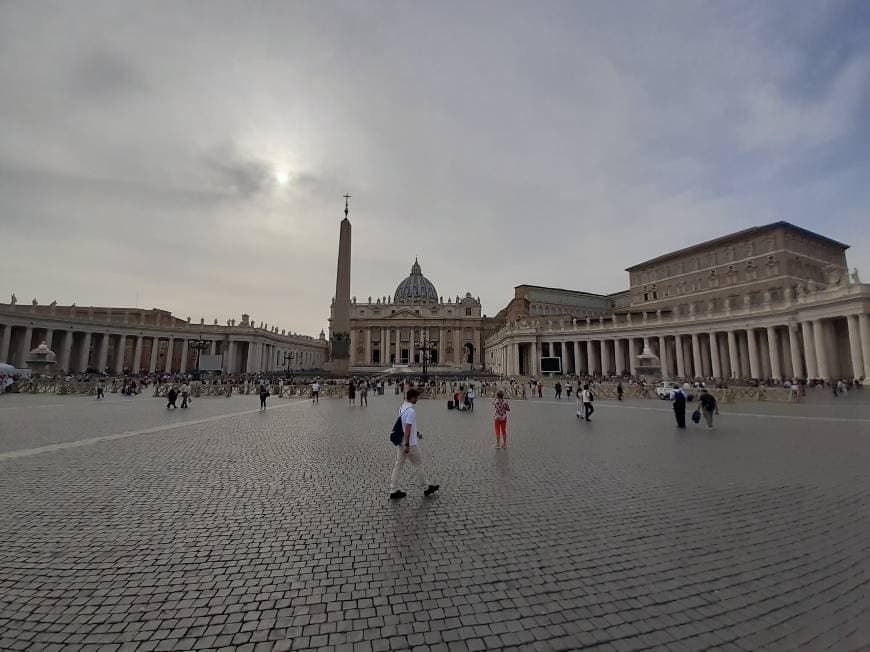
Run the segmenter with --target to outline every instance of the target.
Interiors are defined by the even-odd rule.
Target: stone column
[[[439,365],[444,365],[446,360],[445,361],[446,351],[446,327],[440,327],[439,330],[438,362]]]
[[[637,373],[636,369],[637,363],[637,355],[635,337],[630,337],[628,341],[629,359],[629,367],[631,375],[636,375]]]
[[[758,352],[757,336],[754,329],[751,328],[746,330],[749,354],[750,376],[754,379],[760,379],[761,377],[760,362]]]
[[[597,363],[600,359],[595,353],[593,340],[587,340],[587,363],[589,368],[588,372],[591,376],[597,369]]]
[[[858,327],[862,350],[863,366],[865,378],[870,374],[870,319],[867,314],[862,314],[858,316]]]
[[[607,347],[607,340],[601,340],[600,343],[601,370],[602,375],[607,374],[609,367],[609,359]]]
[[[539,359],[537,353],[537,343],[534,339],[529,346],[529,355],[530,363],[529,376],[537,376],[539,367]]]
[[[236,351],[235,341],[229,340],[227,343],[227,349],[224,353],[222,363],[223,370],[229,374],[235,372],[235,366],[234,368]],[[297,357],[296,363],[300,362]]]
[[[691,336],[692,350],[692,357],[693,377],[698,378],[703,376],[703,370],[701,353],[700,348],[700,343],[698,334],[693,333]]]
[[[372,365],[372,328],[366,328],[366,345],[365,343],[366,350],[366,356],[365,365]]]
[[[185,337],[182,341],[182,352],[181,356],[180,369],[181,373],[185,373],[187,370],[189,352],[188,347],[188,339]]]
[[[254,372],[256,349],[254,342],[249,340],[247,343],[247,354],[245,368],[245,373],[249,374]],[[351,363],[352,361],[352,353],[351,355]]]
[[[18,348],[18,353],[16,357],[16,362],[14,366],[18,368],[25,368],[25,361],[32,347],[31,345],[32,341],[33,329],[30,327],[26,327]]]
[[[576,339],[573,343],[574,356],[575,364],[575,373],[579,376],[582,370],[581,364],[580,349],[580,343]]]
[[[738,343],[735,331],[732,330],[727,332],[727,343],[729,358],[730,374],[732,379],[740,378],[740,359]]]
[[[669,359],[667,349],[666,336],[658,336],[659,351],[659,355],[661,366],[662,375],[663,379],[668,380],[671,376]]]
[[[682,336],[678,334],[674,336],[675,340],[675,349],[677,369],[677,377],[684,380],[686,377],[684,355]]]
[[[114,371],[117,376],[123,374],[126,350],[126,335],[121,334],[118,339],[114,363]]]
[[[54,331],[53,329],[46,329],[44,340],[46,344],[50,350],[54,350],[52,347],[52,343]]]
[[[391,337],[390,333],[392,329],[388,328],[383,329],[384,332],[381,350],[382,350],[382,358],[383,356],[382,364],[388,366],[390,365],[391,343]]]
[[[167,351],[165,365],[165,370],[170,373],[172,372],[174,340],[174,336],[169,336],[168,341]]]
[[[826,379],[830,379],[830,374],[828,362],[827,349],[824,336],[825,334],[825,325],[821,319],[813,321],[813,327],[814,341],[818,368],[818,372],[821,378]]]
[[[214,356],[215,355],[216,355],[217,340],[213,339],[210,342],[210,355]]]
[[[64,332],[64,336],[62,341],[60,353],[58,360],[58,366],[62,371],[70,371],[70,367],[73,339],[73,332],[68,330]],[[3,359],[2,354],[0,354],[0,360]]]
[[[89,363],[92,334],[88,332],[83,334],[81,345],[81,349],[79,353],[79,360],[78,371],[86,371]]]
[[[150,373],[154,373],[157,369],[157,365],[159,349],[159,337],[155,336],[151,338],[152,344],[150,353],[149,370]]]
[[[798,330],[796,325],[788,325],[790,354],[793,373],[793,378],[803,378],[804,374],[803,363],[801,354]]]
[[[805,321],[801,323],[806,363],[806,369],[807,377],[814,379],[819,377],[816,354],[813,327],[813,323],[809,321]]]
[[[134,351],[133,366],[132,368],[134,373],[138,373],[141,369],[141,363],[143,344],[143,336],[139,335],[136,339],[134,347]]]
[[[847,317],[848,332],[852,369],[852,375],[853,379],[857,379],[861,378],[865,375],[865,371],[862,356],[862,351],[858,315],[851,315]]]
[[[11,337],[13,325],[7,324],[4,328],[2,338],[0,341],[0,362],[9,363],[10,359],[9,353],[11,341]]]
[[[103,373],[106,369],[108,364],[108,358],[109,340],[110,336],[107,332],[100,335],[99,353],[98,356],[99,361],[97,365],[99,371]]]
[[[619,338],[614,339],[615,373],[622,376],[625,372],[625,364],[624,357],[623,340]]]
[[[780,380],[782,379],[781,363],[778,336],[775,327],[767,327],[768,346],[770,359],[771,375],[773,379]]]
[[[720,359],[719,342],[718,334],[712,331],[709,335],[712,377],[719,379],[723,377]]]

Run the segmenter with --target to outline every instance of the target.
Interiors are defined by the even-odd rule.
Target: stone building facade
[[[580,316],[576,301],[546,305],[543,315],[508,306],[501,329],[486,341],[487,363],[500,374],[537,375],[541,356],[560,357],[563,371],[590,374],[634,374],[638,355],[646,349],[660,358],[665,378],[862,378],[870,369],[870,285],[860,283],[857,274],[848,274],[845,252],[849,246],[785,222],[748,229],[677,251],[628,268],[629,290],[611,295],[593,295],[610,298],[611,308],[603,314]]]
[[[27,354],[43,341],[57,354],[57,370],[76,372],[94,369],[119,374],[126,370],[149,372],[160,371],[184,372],[196,368],[196,351],[189,345],[197,339],[209,343],[203,354],[222,355],[223,372],[244,373],[321,368],[326,357],[327,344],[323,333],[319,339],[290,333],[262,324],[255,326],[246,314],[237,322],[231,319],[225,324],[197,322],[175,318],[169,311],[124,308],[26,305],[0,303],[0,360],[22,368]]]
[[[431,367],[444,369],[474,366],[480,367],[483,361],[482,350],[486,329],[479,298],[474,298],[469,291],[464,296],[448,297],[447,301],[438,294],[433,283],[423,275],[419,262],[415,260],[408,277],[399,283],[392,297],[370,297],[364,302],[358,302],[354,296],[350,305],[351,368],[358,371],[374,368],[384,368],[396,365],[421,365],[423,352],[420,347],[428,345]],[[335,314],[335,301],[332,302],[331,317]]]

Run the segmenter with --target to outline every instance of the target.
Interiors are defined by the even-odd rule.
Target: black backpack
[[[396,446],[401,445],[404,439],[404,430],[402,422],[402,417],[404,413],[403,411],[397,418],[395,422],[389,437],[392,444]]]

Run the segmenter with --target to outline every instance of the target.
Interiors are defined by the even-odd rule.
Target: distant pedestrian
[[[623,396],[624,392],[623,387],[621,382],[619,382],[616,389],[617,395],[618,400],[621,401],[623,400]]]
[[[266,410],[266,399],[271,395],[266,385],[261,385],[259,390],[260,406],[260,410]]]
[[[476,391],[475,393],[474,384],[470,385],[466,395],[467,401],[466,399],[466,404],[469,410],[472,411],[474,410],[474,404],[476,396]]]
[[[673,402],[673,408],[678,429],[679,428],[686,428],[686,394],[683,389],[679,387],[675,387],[672,391],[670,396]]]
[[[503,391],[497,391],[496,398],[493,404],[493,412],[496,440],[495,448],[507,448],[507,432],[506,428],[508,412],[510,412],[510,406],[507,400],[505,400]]]
[[[169,390],[167,394],[168,403],[167,404],[167,408],[177,408],[176,402],[178,395],[176,388],[173,385]]]
[[[578,410],[577,416],[586,421],[591,421],[591,416],[594,411],[593,400],[594,402],[594,394],[590,389],[588,384],[585,384],[582,390],[578,392],[577,396],[582,408],[582,413]]]
[[[540,399],[542,397],[543,387],[543,383],[540,381],[538,381],[537,386],[537,394]]]
[[[572,382],[568,382],[566,388],[566,395],[569,400],[570,400],[573,389]]]
[[[399,412],[404,436],[403,441],[396,448],[396,458],[391,477],[390,492],[390,499],[397,500],[406,497],[406,493],[398,488],[399,479],[406,460],[410,462],[416,469],[416,473],[419,484],[425,486],[424,496],[428,497],[435,493],[441,487],[427,482],[422,456],[419,447],[416,412],[415,407],[419,397],[419,391],[411,387],[406,394],[406,400],[401,407]]]
[[[100,381],[99,381],[96,388],[96,393],[97,391],[96,397],[99,399],[104,398],[105,384],[102,380]]]
[[[562,389],[562,385],[558,380],[555,384],[554,388],[555,392],[555,399],[560,400],[561,400]]]
[[[356,388],[355,383],[352,379],[348,384],[348,397],[350,406],[355,406],[355,392]]]
[[[360,384],[359,390],[360,398],[360,406],[366,405],[366,408],[368,404],[367,400],[369,388],[369,383],[364,379]]]
[[[187,408],[189,404],[190,392],[191,391],[190,386],[186,382],[181,386],[181,391],[182,401],[181,408]]]
[[[311,386],[312,396],[312,403],[319,403],[319,397],[321,389],[319,382],[315,381]]]
[[[714,429],[713,422],[713,415],[718,413],[718,406],[715,397],[704,389],[702,389],[699,396],[700,410],[706,422],[708,431]]]

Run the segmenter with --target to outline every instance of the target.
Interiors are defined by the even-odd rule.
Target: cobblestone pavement
[[[84,397],[5,396],[0,405],[0,543],[0,649],[50,650],[430,650],[665,649],[670,650],[867,649],[870,637],[870,402],[857,395],[840,402],[819,398],[814,405],[726,405],[714,432],[696,426],[677,432],[666,402],[600,402],[591,423],[577,421],[573,402],[514,402],[509,450],[494,450],[488,400],[473,415],[446,411],[442,401],[421,401],[418,412],[430,478],[443,488],[429,500],[406,482],[409,497],[395,504],[386,499],[393,448],[386,439],[398,406],[395,395],[373,398],[370,408],[351,408],[342,400],[276,402],[262,414],[254,397],[200,399],[190,410],[168,413],[158,399],[109,397],[103,405]]]

